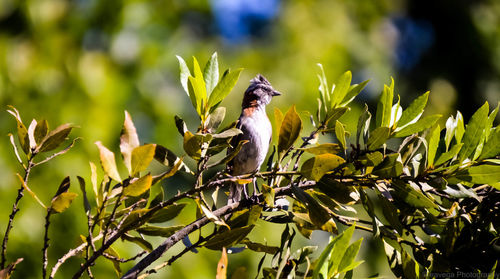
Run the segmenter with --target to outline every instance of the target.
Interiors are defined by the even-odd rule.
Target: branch
[[[33,164],[35,165],[33,166],[37,166],[45,163],[56,157],[65,153],[71,149],[79,138],[74,138],[76,139],[73,139],[72,143],[62,150],[58,152],[53,154],[41,161]]]
[[[47,210],[47,214],[45,218],[45,227],[44,240],[44,244],[42,250],[42,261],[43,265],[42,270],[42,278],[45,279],[47,274],[48,258],[49,238],[48,236],[50,223],[51,210],[49,207]]]
[[[9,215],[9,219],[5,234],[3,239],[2,246],[1,258],[0,269],[4,269],[5,268],[6,258],[6,254],[7,246],[9,235],[13,225],[13,221],[16,215],[16,214],[19,210],[18,206],[21,199],[24,195],[24,188],[22,184],[21,186],[18,190],[18,194],[12,208],[11,214]],[[25,173],[23,181],[24,184],[27,184],[28,180],[31,170],[34,165],[32,162],[32,156],[28,161],[28,165],[25,171]]]
[[[85,242],[79,246],[67,252],[64,256],[59,259],[52,269],[50,274],[49,279],[53,279],[58,270],[63,263],[70,258],[77,255],[82,252],[82,251],[88,247],[88,242]],[[103,234],[101,233],[92,240],[96,241],[102,238]]]
[[[211,221],[205,216],[188,225],[165,240],[161,245],[157,247],[125,274],[121,279],[128,279],[137,278],[140,272],[142,271],[150,265],[160,257],[169,249],[179,241],[193,232],[199,229]],[[216,217],[223,217],[243,207],[258,204],[262,194],[258,194],[257,198],[246,200],[227,205],[212,212]],[[275,193],[276,196],[290,195],[292,191],[291,185],[286,187],[276,188]],[[298,186],[300,187],[309,188],[315,185],[314,181],[309,181]]]

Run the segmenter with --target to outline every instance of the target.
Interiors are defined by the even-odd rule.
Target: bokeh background
[[[466,120],[487,99],[493,108],[500,98],[500,2],[493,0],[385,0],[379,1],[311,0],[58,0],[0,0],[0,213],[0,230],[3,234],[18,186],[14,173],[22,171],[16,161],[6,133],[15,131],[15,121],[5,110],[9,104],[18,107],[26,124],[33,118],[49,120],[53,127],[68,121],[79,126],[71,135],[83,138],[71,152],[35,170],[30,180],[31,187],[47,203],[64,176],[69,175],[76,186],[76,174],[88,178],[90,173],[88,161],[98,162],[98,154],[94,142],[99,140],[116,152],[124,110],[131,112],[142,142],[160,143],[182,155],[181,139],[175,128],[173,116],[180,115],[192,130],[198,125],[196,115],[180,84],[176,55],[183,56],[190,65],[194,55],[203,63],[217,50],[221,69],[245,67],[238,84],[222,105],[228,108],[226,124],[238,118],[242,93],[252,77],[261,72],[284,95],[274,100],[269,112],[275,107],[285,110],[295,103],[305,122],[316,107],[318,63],[322,63],[331,82],[346,70],[352,70],[354,82],[372,79],[344,121],[354,127],[357,112],[363,103],[374,104],[384,84],[395,78],[397,90],[404,108],[419,94],[431,89],[427,113],[440,113],[447,117],[459,108]],[[39,278],[41,273],[41,254],[44,211],[27,195],[22,201],[9,244],[8,259],[25,258],[13,278]],[[69,248],[77,244],[79,234],[86,230],[80,196],[70,210],[54,218],[49,267]],[[198,255],[189,254],[156,278],[213,278],[220,253],[202,250]],[[365,236],[361,258],[367,260],[357,276],[361,277],[377,273],[392,278],[379,245]],[[245,265],[252,279],[261,255],[245,252],[229,257],[229,272]],[[262,225],[251,235],[252,239],[277,243],[280,231],[271,226]],[[111,263],[99,261],[95,270],[98,278],[116,278]],[[188,177],[178,176],[163,186],[170,190],[190,182]],[[77,258],[63,267],[59,278],[68,278],[78,266]],[[120,244],[116,247],[123,256],[132,255],[136,248]],[[327,236],[315,232],[312,244],[324,245]],[[183,218],[187,223],[194,210],[191,206]]]

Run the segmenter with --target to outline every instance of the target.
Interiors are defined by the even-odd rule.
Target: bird
[[[234,176],[253,173],[259,170],[267,154],[271,140],[272,134],[272,127],[266,112],[266,107],[274,96],[278,96],[282,94],[273,88],[268,80],[259,73],[257,76],[251,80],[249,86],[244,93],[242,104],[242,110],[237,123],[236,128],[240,129],[242,133],[232,138],[230,143],[233,148],[238,145],[239,141],[245,140],[249,142],[245,143],[239,152],[227,165],[230,174]],[[241,201],[242,190],[247,200],[249,198],[246,187],[246,185],[242,185],[232,181],[229,188],[228,205]],[[254,190],[254,195],[258,192],[255,180],[253,180]],[[229,147],[228,153],[233,150]]]

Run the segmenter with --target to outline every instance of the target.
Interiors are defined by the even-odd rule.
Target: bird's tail
[[[243,185],[241,185],[235,182],[231,182],[229,187],[228,204],[229,205],[240,201],[241,199],[243,187],[246,187]]]

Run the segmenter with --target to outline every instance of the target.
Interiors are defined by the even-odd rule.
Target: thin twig
[[[68,251],[67,253],[60,258],[58,260],[51,270],[51,275],[50,273],[49,279],[53,279],[58,270],[63,263],[64,263],[70,258],[77,255],[82,252],[82,251],[88,247],[88,242],[85,242],[77,247]],[[92,239],[96,241],[100,240],[103,236],[102,232],[101,233]]]
[[[52,213],[51,208],[47,208],[47,213],[45,219],[45,227],[44,238],[44,242],[42,250],[42,261],[43,265],[42,272],[42,278],[45,279],[47,274],[48,259],[49,237],[48,235],[49,231],[50,221],[50,217]]]
[[[108,259],[122,263],[126,263],[127,262],[132,261],[144,255],[148,251],[144,250],[132,257],[127,259],[123,258],[121,258],[117,257],[105,252],[104,254],[103,252],[103,256]]]
[[[64,154],[72,148],[76,142],[76,141],[80,139],[81,138],[76,138],[74,139],[73,139],[72,143],[62,150],[58,152],[51,155],[43,160],[39,162],[34,163],[34,166],[37,166],[43,164],[60,155]]]
[[[9,219],[2,243],[1,262],[0,266],[2,270],[5,268],[6,258],[7,245],[10,232],[12,228],[14,219],[16,214],[19,210],[19,203],[21,199],[24,195],[24,188],[22,184],[18,190],[18,193],[15,201],[13,205],[12,210],[9,216]],[[33,156],[28,161],[23,180],[23,184],[27,184],[28,180],[31,170],[34,165],[32,162]]]

